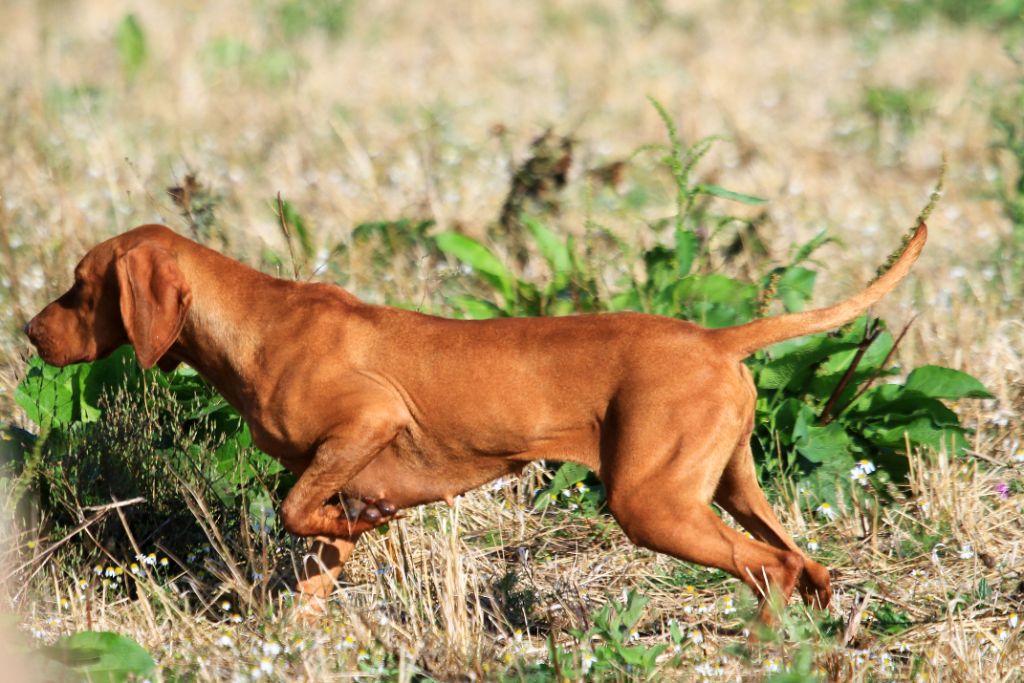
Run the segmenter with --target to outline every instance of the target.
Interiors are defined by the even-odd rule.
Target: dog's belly
[[[500,477],[521,472],[527,463],[540,459],[581,461],[594,467],[588,452],[596,450],[596,441],[592,445],[590,432],[583,434],[563,435],[559,438],[509,444],[507,448],[478,449],[469,444],[451,444],[444,446],[426,439],[416,439],[406,435],[400,436],[342,489],[344,494],[355,498],[388,500],[400,509],[420,504],[450,499]]]

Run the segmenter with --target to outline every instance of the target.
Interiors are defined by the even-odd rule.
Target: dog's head
[[[48,305],[26,325],[25,332],[45,362],[61,367],[74,363],[93,361],[106,356],[123,344],[131,342],[142,368],[148,368],[157,363],[179,336],[191,301],[191,293],[173,250],[174,240],[179,238],[167,228],[153,225],[140,227],[104,242],[92,248],[75,268],[73,284],[69,290]]]

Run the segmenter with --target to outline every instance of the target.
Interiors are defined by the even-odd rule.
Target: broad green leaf
[[[773,358],[756,371],[757,386],[763,389],[778,389],[792,385],[802,385],[806,380],[810,371],[817,365],[835,353],[857,347],[857,341],[846,341],[824,334],[820,334],[792,340],[773,346],[772,351]]]
[[[485,280],[500,291],[506,303],[514,301],[514,289],[515,279],[495,255],[482,244],[475,240],[455,232],[445,232],[435,236],[435,241],[439,249],[446,254],[454,257],[473,268]]]
[[[904,449],[906,440],[909,439],[912,445],[925,445],[937,450],[945,449],[953,453],[960,453],[967,445],[964,431],[961,427],[950,426],[938,427],[928,415],[914,417],[905,423],[882,427],[871,425],[865,427],[864,434],[871,442],[879,446],[900,449]]]
[[[694,189],[698,192],[730,200],[749,205],[760,205],[766,203],[766,199],[750,195],[735,192],[714,184],[700,184]]]
[[[155,671],[155,662],[147,651],[132,639],[110,632],[85,631],[60,639],[42,654],[80,672],[89,683],[118,683],[129,680],[139,680]]]
[[[965,398],[993,398],[992,394],[975,378],[965,373],[949,368],[931,365],[927,365],[915,369],[909,375],[905,386],[908,391],[913,391],[928,397],[955,400]]]
[[[77,366],[58,368],[46,364],[37,355],[30,359],[25,377],[15,390],[15,400],[33,422],[41,427],[58,427],[70,424],[76,414],[75,399],[75,386],[79,382]]]
[[[708,275],[693,275],[682,280],[676,287],[678,299],[692,307],[702,302],[727,305],[733,310],[732,317],[739,318],[738,322],[749,319],[758,294],[756,285],[744,283],[717,273]],[[728,325],[734,323],[726,321]]]
[[[613,312],[622,311],[642,311],[643,307],[641,297],[636,288],[630,288],[629,290],[612,296],[608,303],[608,309]]]
[[[125,75],[129,79],[133,79],[145,62],[147,55],[147,46],[145,34],[135,14],[128,14],[120,22],[116,31],[116,45]]]
[[[852,441],[840,422],[832,422],[826,426],[812,425],[807,426],[805,435],[797,441],[796,450],[805,458],[814,463],[820,463],[849,453],[852,445]]]
[[[817,272],[797,266],[788,268],[779,280],[777,292],[787,312],[796,312],[802,310],[804,305],[812,298]]]

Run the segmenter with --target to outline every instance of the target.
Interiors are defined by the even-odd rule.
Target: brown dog
[[[399,309],[365,304],[337,286],[274,279],[155,224],[140,227],[95,246],[76,267],[74,287],[42,310],[25,328],[44,361],[59,366],[98,359],[130,341],[143,368],[188,363],[212,383],[249,423],[255,443],[300,477],[281,507],[283,524],[294,535],[318,537],[319,562],[309,562],[299,590],[326,595],[360,534],[393,518],[399,509],[452,497],[540,459],[580,462],[596,472],[606,486],[609,509],[633,543],[733,574],[763,596],[773,589],[785,600],[797,586],[807,601],[825,608],[832,597],[827,569],[804,556],[776,519],[757,482],[750,447],[756,392],[743,359],[757,349],[789,338],[832,329],[859,315],[903,280],[925,244],[927,229],[921,224],[892,268],[858,295],[830,308],[763,319],[730,328],[706,329],[686,321],[633,313],[477,321],[448,320]],[[709,506],[714,500],[756,537],[754,541],[725,525]]]

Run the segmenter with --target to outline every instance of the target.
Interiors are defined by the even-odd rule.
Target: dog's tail
[[[927,238],[927,227],[922,221],[908,240],[902,252],[888,270],[858,294],[842,302],[826,308],[760,319],[737,326],[709,330],[713,343],[725,352],[731,352],[742,358],[766,346],[792,338],[833,329],[853,319],[896,287],[908,273],[922,250]]]

